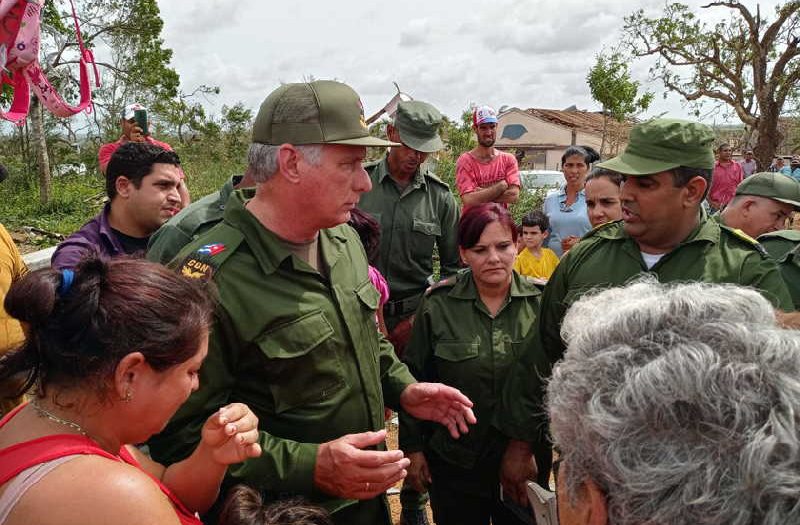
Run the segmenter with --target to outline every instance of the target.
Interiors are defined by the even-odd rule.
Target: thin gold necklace
[[[39,417],[45,418],[57,423],[68,427],[78,432],[85,437],[90,437],[88,433],[78,424],[72,421],[64,419],[48,411],[39,405],[37,401],[34,400],[29,403],[34,409]]]

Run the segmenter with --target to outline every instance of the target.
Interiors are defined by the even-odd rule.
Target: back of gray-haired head
[[[778,329],[770,303],[754,290],[730,285],[697,283],[664,285],[644,279],[627,286],[586,295],[571,308],[564,319],[562,334],[568,346],[563,360],[555,368],[548,388],[547,403],[554,442],[560,447],[565,462],[564,479],[569,497],[574,498],[581,483],[589,478],[607,495],[609,523],[624,525],[645,523],[671,525],[709,524],[740,525],[800,523],[800,332]]]

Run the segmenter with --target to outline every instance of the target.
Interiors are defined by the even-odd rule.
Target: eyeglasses
[[[560,211],[563,213],[569,213],[573,211],[573,205],[567,205],[565,201],[560,201]]]

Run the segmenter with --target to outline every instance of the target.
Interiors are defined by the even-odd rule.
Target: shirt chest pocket
[[[416,253],[419,253],[429,257],[432,252],[435,241],[441,234],[441,226],[437,223],[415,218],[412,224],[412,232],[411,241]]]
[[[265,365],[268,369],[270,380],[268,387],[273,397],[275,413],[279,413],[308,404],[317,403],[331,397],[345,386],[343,368],[337,352],[337,346],[333,344],[334,330],[321,310],[304,315],[263,333],[255,343],[268,361]]]
[[[479,353],[480,347],[479,343],[467,342],[438,342],[434,348],[434,355],[436,359],[436,367],[439,378],[442,382],[465,391],[469,390],[469,385],[473,383],[476,376],[479,372]]]

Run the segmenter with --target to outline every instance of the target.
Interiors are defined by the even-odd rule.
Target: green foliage
[[[601,53],[597,55],[595,64],[587,75],[587,80],[592,96],[612,117],[621,122],[641,112],[646,111],[653,99],[654,94],[648,90],[639,97],[640,83],[631,79],[627,58],[617,51],[609,54]]]

